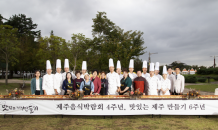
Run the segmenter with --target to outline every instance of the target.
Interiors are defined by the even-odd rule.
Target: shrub
[[[195,75],[184,75],[185,79],[185,83],[196,83],[197,81],[197,79]]]
[[[207,78],[201,77],[203,78],[198,78],[197,81],[200,82],[206,82]]]

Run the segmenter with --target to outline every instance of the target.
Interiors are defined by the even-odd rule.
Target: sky
[[[144,60],[148,60],[148,54],[149,52],[153,53],[158,52],[158,54],[151,55],[151,62],[160,62],[160,65],[164,65],[172,63],[174,61],[179,61],[191,65],[196,65],[213,66],[213,57],[210,56],[218,55],[218,0],[33,0],[0,0],[0,13],[3,17],[8,18],[16,14],[24,14],[28,17],[31,17],[34,23],[38,24],[37,30],[41,30],[43,37],[50,35],[51,30],[53,30],[54,34],[67,40],[70,40],[73,33],[83,33],[87,38],[92,38],[92,27],[93,23],[92,19],[95,18],[98,11],[107,13],[107,17],[117,25],[126,31],[135,30],[144,32],[143,36],[144,40],[144,47],[146,47],[146,53],[138,58]]]

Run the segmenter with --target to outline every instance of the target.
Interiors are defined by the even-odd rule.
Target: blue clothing
[[[31,89],[31,93],[34,94],[35,94],[36,88],[36,78],[33,78],[31,81],[31,87],[30,85]],[[42,84],[42,78],[39,78],[40,85],[39,83],[40,91],[40,95],[43,95]]]
[[[69,83],[68,80],[64,80],[63,82],[62,89],[66,91],[65,92],[67,91],[67,84]],[[71,84],[72,83],[75,81],[71,80]]]
[[[94,86],[93,82],[91,82],[90,80],[87,82],[85,81],[81,82],[80,89],[80,91],[82,91],[84,86],[84,82],[85,84],[86,85],[90,85],[90,81],[91,83],[91,87],[91,91],[94,92]]]

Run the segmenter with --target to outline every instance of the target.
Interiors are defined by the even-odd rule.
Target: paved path
[[[13,79],[8,79],[8,83],[23,83],[23,80]],[[1,83],[5,83],[5,79],[1,79],[0,82]],[[30,85],[31,81],[27,80],[25,80],[25,83],[29,83]]]

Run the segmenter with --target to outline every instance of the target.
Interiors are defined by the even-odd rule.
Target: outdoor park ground
[[[12,116],[8,115],[6,116],[0,115],[0,129],[3,130],[17,129],[18,130],[27,130],[31,129],[36,130],[38,129],[43,130],[54,130],[52,129],[59,130],[84,130],[95,129],[104,130],[118,130],[125,129],[129,130],[136,129],[167,129],[165,130],[172,129],[201,130],[217,130],[218,128],[217,121],[218,123],[218,116],[199,116],[183,116],[167,116],[161,115],[163,116],[155,115],[152,119],[152,115],[140,116],[112,116],[114,117],[106,116],[105,120],[103,116],[64,116],[62,119],[62,116],[47,116]],[[209,83],[211,84],[206,83],[186,84],[186,88],[194,88],[197,90],[205,91],[209,93],[214,93],[215,88],[218,88],[218,84],[215,82]],[[10,83],[6,86],[1,79],[0,82],[0,94],[6,95],[5,89],[19,88],[22,82],[16,83]],[[26,87],[24,89],[26,94],[30,94],[30,85],[27,81]]]

